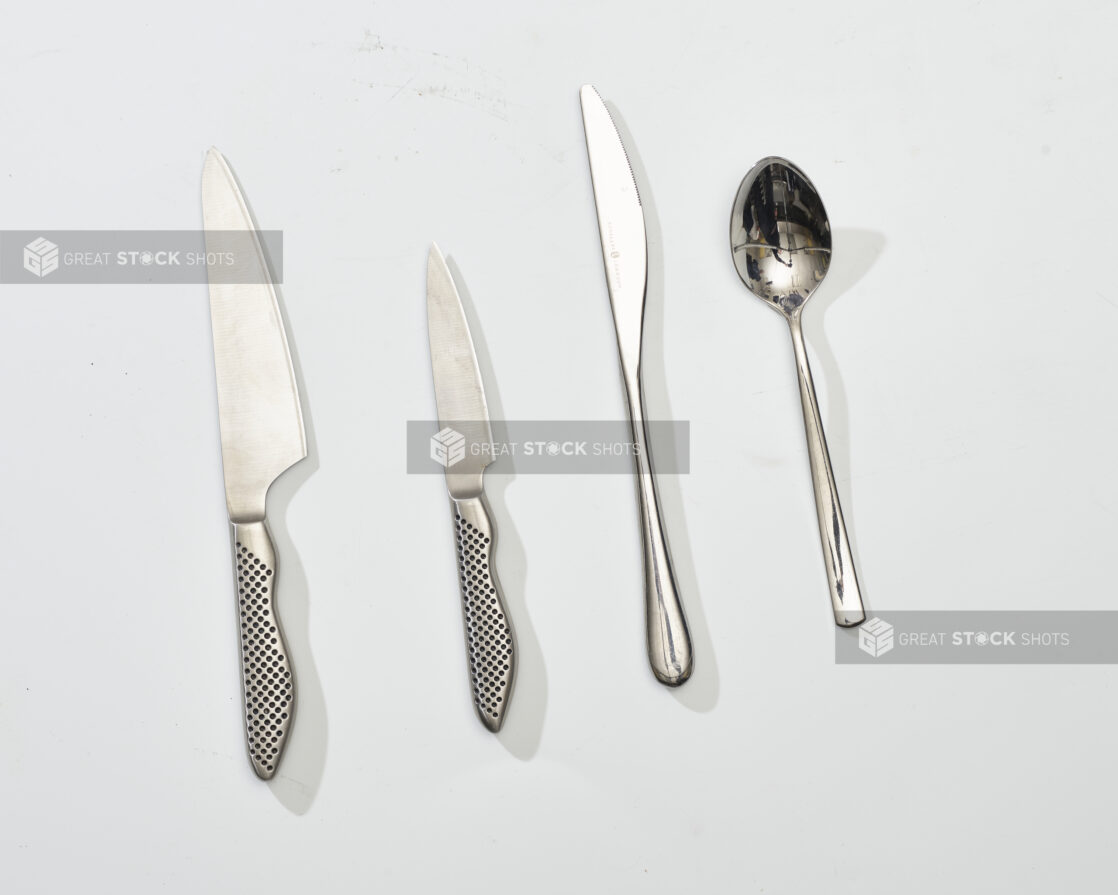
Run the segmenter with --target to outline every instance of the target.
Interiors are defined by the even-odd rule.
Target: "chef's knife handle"
[[[277,562],[274,547],[266,525],[262,521],[233,525],[234,569],[237,585],[243,684],[243,704],[248,752],[255,772],[261,779],[270,779],[274,774],[287,740],[294,711],[295,692],[293,674],[276,607]]]
[[[480,497],[451,500],[453,512],[466,647],[474,705],[480,720],[492,733],[499,730],[507,713],[516,672],[516,651],[514,635],[494,566],[495,531],[486,505]]]
[[[692,645],[674,573],[666,535],[662,523],[656,483],[652,467],[647,426],[644,417],[640,378],[638,373],[626,377],[626,386],[635,451],[636,477],[643,546],[647,649],[650,665],[656,678],[665,685],[675,687],[687,682],[693,670],[693,656]]]

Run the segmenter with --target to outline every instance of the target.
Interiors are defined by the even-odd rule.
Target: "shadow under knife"
[[[295,348],[288,330],[289,349],[301,402],[307,445],[307,457],[280,476],[268,492],[268,522],[276,547],[279,581],[276,603],[290,654],[296,689],[296,705],[288,741],[277,772],[269,783],[273,794],[292,814],[303,815],[309,810],[317,794],[324,773],[328,735],[327,716],[324,693],[314,659],[309,636],[310,588],[302,562],[287,529],[287,510],[294,494],[319,468],[317,444],[302,373]],[[282,300],[276,291],[282,314],[286,321]]]
[[[299,396],[308,455],[280,475],[267,492],[267,525],[275,545],[278,582],[275,603],[288,649],[295,686],[295,708],[287,742],[277,772],[268,785],[276,799],[293,814],[302,815],[309,810],[317,794],[324,772],[327,747],[327,718],[324,694],[311,648],[308,629],[309,617],[309,586],[302,562],[287,529],[287,510],[295,491],[319,469],[317,443],[302,370],[281,291],[274,277],[275,265],[269,257],[265,240],[260,241],[272,280]],[[256,216],[234,170],[232,171],[254,227],[259,228]]]
[[[537,752],[542,736],[548,693],[546,669],[541,648],[527,606],[527,573],[526,554],[512,519],[507,511],[506,490],[516,476],[511,470],[511,459],[499,456],[485,471],[485,494],[495,519],[496,535],[494,539],[497,571],[511,618],[517,653],[517,668],[510,708],[497,738],[515,758],[530,760]],[[500,394],[487,345],[466,281],[454,259],[448,256],[447,263],[457,287],[472,339],[491,420],[494,439],[498,444],[508,439]]]
[[[717,660],[694,565],[681,489],[677,475],[657,473],[656,481],[673,567],[692,641],[694,669],[688,681],[670,691],[679,702],[693,711],[708,712],[717,705],[720,683]],[[641,374],[648,420],[673,420],[668,393],[664,346],[664,260],[658,212],[648,176],[635,142],[615,104],[606,100],[606,105],[623,142],[637,185],[645,222],[648,266],[641,358]],[[682,464],[676,444],[667,437],[655,438],[658,429],[662,437],[671,427],[653,426],[650,435],[650,452],[653,469],[678,471]]]

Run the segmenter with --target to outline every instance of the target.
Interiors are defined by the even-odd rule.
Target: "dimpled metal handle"
[[[494,567],[495,532],[486,505],[481,497],[452,500],[466,647],[474,703],[478,716],[487,729],[495,733],[501,728],[509,706],[516,671],[516,653],[514,635]]]
[[[275,604],[277,568],[274,546],[263,521],[232,525],[235,573],[237,581],[243,681],[243,700],[247,747],[254,771],[261,779],[269,779],[274,775],[287,739],[294,710],[294,679]]]

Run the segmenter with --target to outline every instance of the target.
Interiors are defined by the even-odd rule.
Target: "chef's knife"
[[[276,608],[278,567],[274,547],[265,523],[266,497],[270,485],[285,470],[308,455],[300,402],[286,336],[270,274],[250,214],[226,160],[213,148],[206,157],[203,175],[203,206],[209,285],[223,468],[233,547],[241,646],[244,718],[249,756],[255,773],[264,780],[273,777],[289,734],[295,703],[293,673]],[[233,255],[232,264],[215,265]]]
[[[443,448],[441,455],[449,495],[458,557],[458,572],[468,664],[474,705],[480,721],[492,732],[499,731],[507,713],[516,670],[516,652],[513,631],[495,569],[494,556],[496,537],[493,521],[483,497],[483,473],[493,455],[483,451],[463,450],[464,446],[489,445],[493,442],[487,406],[471,335],[454,281],[438,246],[431,245],[427,269],[427,303],[430,347],[440,432],[436,437]]]
[[[646,233],[642,205],[624,144],[605,104],[594,87],[587,84],[579,90],[608,290],[612,309],[635,448],[637,489],[642,531],[648,656],[654,675],[664,684],[677,687],[691,676],[693,661],[690,637],[679,595],[663,525],[649,451],[640,367],[647,270]]]

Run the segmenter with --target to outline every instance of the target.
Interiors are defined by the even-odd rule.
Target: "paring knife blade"
[[[644,571],[647,646],[650,665],[657,679],[668,686],[679,686],[690,677],[693,666],[692,646],[673,570],[666,535],[664,531],[648,445],[649,441],[643,405],[643,386],[640,373],[641,346],[647,279],[647,245],[643,210],[628,154],[610,113],[594,86],[584,85],[579,92],[604,263],[635,447],[637,493],[641,519]]]
[[[462,604],[465,639],[474,706],[480,720],[492,733],[500,730],[507,713],[516,673],[516,651],[514,634],[495,569],[496,530],[483,496],[483,473],[491,455],[487,452],[460,451],[462,445],[492,444],[489,415],[471,335],[454,281],[438,246],[432,245],[427,260],[427,303],[430,348],[440,431],[436,437],[443,445],[446,484],[450,498],[458,560],[458,575]]]
[[[207,153],[203,174],[202,197],[208,264],[234,250],[232,266],[208,267],[223,469],[234,553],[234,565],[240,626],[245,727],[248,751],[255,773],[264,780],[273,777],[289,733],[295,704],[294,676],[276,609],[277,559],[265,521],[267,491],[277,477],[308,454],[301,407],[287,340],[269,270],[248,208],[226,161],[215,148]]]

